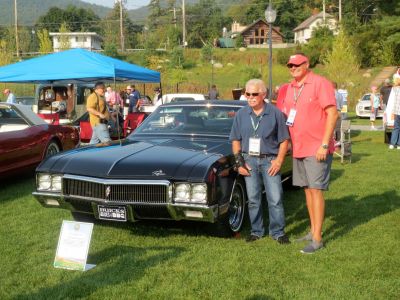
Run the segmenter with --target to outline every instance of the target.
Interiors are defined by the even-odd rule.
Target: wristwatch
[[[328,149],[328,144],[323,144],[320,146],[324,149]]]

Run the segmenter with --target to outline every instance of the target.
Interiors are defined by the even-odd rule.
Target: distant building
[[[53,32],[49,33],[53,40],[53,46],[54,52],[59,52],[61,47],[61,36],[67,36],[69,40],[69,44],[70,48],[80,48],[85,49],[91,51],[96,51],[101,50],[102,39],[97,33],[93,32],[73,32],[65,33]]]
[[[293,30],[294,34],[294,42],[302,44],[308,42],[312,36],[313,30],[317,28],[325,25],[331,30],[332,30],[334,34],[337,34],[338,24],[336,19],[331,15],[325,12],[325,21],[323,12],[321,12],[313,15],[304,21]]]
[[[248,47],[259,48],[264,48],[268,47],[269,31],[269,26],[267,22],[260,18],[256,21],[242,30],[241,35],[243,36],[244,42]],[[283,44],[283,36],[278,27],[272,27],[272,35],[271,39],[273,44]]]

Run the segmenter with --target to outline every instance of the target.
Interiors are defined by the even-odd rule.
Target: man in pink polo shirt
[[[333,132],[338,115],[336,105],[334,90],[331,82],[325,78],[315,74],[309,70],[309,60],[304,54],[296,54],[291,56],[287,64],[293,80],[288,86],[285,98],[279,106],[286,116],[292,142],[293,160],[293,184],[304,188],[309,216],[311,225],[310,232],[297,241],[309,241],[308,245],[301,250],[302,253],[311,254],[323,247],[322,236],[322,227],[324,219],[325,204],[323,191],[328,189],[332,156],[334,151]]]

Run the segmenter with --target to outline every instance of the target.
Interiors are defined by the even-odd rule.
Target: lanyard
[[[304,87],[304,83],[303,83],[300,88],[299,91],[299,92],[296,96],[296,88],[293,88],[294,98],[293,96],[294,100],[294,106],[296,106],[298,100],[302,92]]]
[[[254,131],[254,135],[256,135],[256,132],[258,128],[260,123],[263,116],[262,114],[259,118],[259,116],[255,117],[259,120],[258,121],[256,125],[255,124],[252,116],[250,115],[252,126]]]

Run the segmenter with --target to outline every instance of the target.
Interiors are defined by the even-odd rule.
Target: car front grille
[[[169,187],[168,182],[164,181],[156,182],[158,181],[145,182],[141,181],[99,180],[97,181],[91,177],[86,179],[81,177],[82,178],[63,178],[63,192],[64,196],[71,198],[102,200],[112,203],[133,204],[151,204],[160,205],[168,203],[168,191]]]

